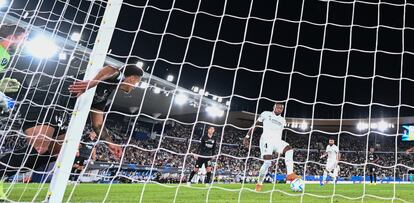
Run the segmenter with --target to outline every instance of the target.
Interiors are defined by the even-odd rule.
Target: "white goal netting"
[[[404,152],[414,145],[402,137],[410,137],[414,101],[410,93],[414,83],[413,59],[414,47],[410,40],[414,27],[414,2],[407,1],[339,0],[266,1],[252,0],[189,1],[179,0],[124,0],[117,21],[104,64],[118,68],[135,65],[145,70],[141,82],[129,93],[123,92],[120,83],[104,102],[104,111],[90,110],[103,116],[102,126],[89,117],[73,165],[64,201],[75,201],[204,202],[294,201],[301,202],[324,201],[410,201],[407,184],[414,170],[413,156]],[[114,1],[93,0],[21,1],[5,1],[0,13],[2,26],[15,25],[25,29],[28,34],[16,50],[7,49],[12,57],[1,79],[15,78],[20,84],[18,91],[4,93],[11,101],[8,110],[3,109],[0,123],[1,171],[3,197],[13,201],[43,201],[48,197],[49,184],[59,164],[55,165],[58,149],[62,144],[71,115],[76,115],[75,96],[67,90],[72,81],[82,81],[87,68],[96,61],[90,57],[93,47],[102,40],[96,37],[102,30],[104,12]],[[299,192],[292,191],[286,183],[286,168],[283,155],[274,154],[262,191],[256,193],[255,186],[262,162],[259,146],[261,127],[255,129],[249,147],[243,146],[243,139],[262,111],[271,111],[275,102],[284,102],[286,123],[282,138],[294,148],[294,171],[305,180],[305,189]],[[207,175],[203,166],[192,180],[187,180],[196,163],[200,141],[211,125],[215,127],[216,156],[211,157],[212,183],[204,186]],[[333,139],[338,147],[340,155],[337,184],[329,177],[326,186],[319,186],[327,158],[319,158],[325,151],[329,139]],[[122,148],[121,156],[117,157],[110,148],[114,144]],[[4,46],[7,36],[1,36],[0,46]],[[371,187],[370,182],[381,185],[379,189]],[[97,125],[100,130],[94,139],[93,135]]]

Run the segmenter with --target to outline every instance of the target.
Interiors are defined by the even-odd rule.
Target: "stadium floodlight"
[[[0,8],[2,8],[6,6],[7,4],[7,0],[0,0]]]
[[[140,88],[144,89],[148,88],[149,84],[147,82],[143,81],[142,80],[139,86]]]
[[[142,61],[138,61],[136,64],[136,66],[142,69],[144,64]]]
[[[53,57],[57,52],[58,50],[58,46],[52,41],[46,37],[44,36],[38,36],[33,39],[27,42],[26,44],[26,48],[30,54],[34,56],[35,57],[44,59]]]
[[[368,129],[368,124],[363,122],[359,122],[357,125],[357,129],[361,131],[364,130]]]
[[[224,111],[219,108],[215,106],[210,106],[206,107],[206,110],[209,115],[213,117],[222,117],[224,115]]]
[[[181,93],[179,94],[175,97],[175,103],[179,105],[182,105],[186,103],[188,99],[189,98],[185,95]]]
[[[172,75],[168,75],[167,77],[167,81],[172,82],[174,80],[174,76]]]
[[[300,124],[300,128],[303,130],[307,130],[308,128],[308,123],[304,121]]]
[[[209,92],[206,91],[204,94],[205,97],[209,96]]]
[[[384,121],[380,121],[378,124],[378,130],[382,131],[381,132],[385,131],[388,127],[388,123]]]
[[[67,58],[67,54],[63,52],[62,51],[59,55],[59,59],[62,60],[66,60]]]
[[[229,106],[230,105],[230,101],[226,101],[226,105]]]
[[[81,38],[81,34],[77,32],[73,32],[75,33],[72,33],[71,38],[72,41],[79,42]]]
[[[223,100],[223,98],[222,97],[218,97],[217,101],[221,103]]]
[[[217,101],[216,100],[219,98],[217,96],[213,95],[213,100]]]
[[[161,91],[162,90],[158,87],[154,87],[153,91],[155,94],[159,94]]]
[[[192,91],[197,93],[202,90],[198,89],[200,88],[196,86],[193,86],[192,90],[194,90]]]
[[[378,128],[378,124],[376,123],[371,123],[371,129],[377,129]]]
[[[204,89],[201,89],[198,91],[199,95],[202,95],[200,96],[204,95],[205,91]]]

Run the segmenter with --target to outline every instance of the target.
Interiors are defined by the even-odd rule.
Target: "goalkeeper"
[[[4,73],[10,62],[11,57],[10,53],[15,52],[21,43],[25,38],[27,34],[25,29],[16,25],[2,25],[0,28],[0,73]],[[19,91],[20,83],[15,79],[8,78],[4,78],[0,80],[0,107],[2,111],[9,111],[9,98],[4,93],[13,93]]]

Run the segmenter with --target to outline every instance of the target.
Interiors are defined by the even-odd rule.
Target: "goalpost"
[[[242,140],[248,128],[236,125],[232,114],[235,109],[243,114],[238,120],[252,125],[263,110],[270,111],[274,102],[286,102],[284,116],[297,115],[288,119],[284,137],[290,145],[301,147],[294,152],[295,170],[307,180],[317,182],[316,176],[321,177],[324,161],[319,159],[320,142],[326,147],[326,137],[333,137],[343,155],[340,169],[359,177],[355,182],[364,183],[355,194],[342,193],[335,184],[328,192],[305,188],[301,193],[295,193],[278,183],[286,171],[283,156],[278,156],[269,169],[271,184],[267,184],[258,201],[275,201],[285,196],[304,203],[310,198],[337,200],[374,200],[409,201],[399,195],[397,179],[413,166],[407,166],[399,139],[402,108],[413,108],[414,104],[403,101],[402,91],[408,91],[404,83],[413,83],[414,79],[404,74],[407,62],[413,53],[407,49],[407,33],[414,29],[406,24],[406,14],[414,8],[414,4],[403,1],[396,3],[381,1],[304,0],[300,1],[284,0],[267,1],[257,0],[224,0],[220,1],[200,0],[193,2],[178,0],[163,1],[147,0],[91,0],[87,1],[59,0],[53,2],[42,0],[22,2],[11,0],[8,7],[3,9],[0,16],[2,24],[16,24],[27,29],[30,34],[41,33],[49,39],[59,41],[59,49],[54,44],[55,55],[36,59],[31,55],[49,48],[48,42],[41,40],[35,53],[28,54],[26,42],[34,42],[36,37],[30,36],[13,56],[9,71],[1,77],[17,77],[23,87],[17,93],[16,105],[12,113],[0,116],[0,147],[9,153],[22,148],[21,143],[30,136],[23,133],[23,124],[27,121],[25,113],[18,113],[26,103],[49,112],[55,112],[54,106],[61,106],[72,116],[59,155],[52,170],[30,168],[26,166],[13,167],[19,174],[25,171],[52,178],[50,186],[44,179],[38,185],[18,184],[18,177],[5,183],[4,190],[8,199],[15,201],[40,201],[44,199],[50,202],[77,201],[76,190],[83,186],[77,182],[68,190],[68,181],[78,147],[85,129],[91,129],[87,122],[95,89],[91,89],[78,98],[74,108],[58,103],[56,97],[65,96],[66,83],[85,73],[84,80],[90,80],[104,64],[118,66],[139,61],[136,66],[144,66],[145,75],[139,86],[139,93],[132,93],[126,101],[130,107],[123,109],[116,105],[116,99],[108,102],[109,110],[104,118],[104,123],[110,123],[109,113],[126,119],[114,121],[113,128],[121,128],[114,135],[123,149],[121,160],[112,162],[111,155],[101,144],[100,135],[94,145],[103,161],[99,162],[105,170],[93,175],[109,185],[92,195],[91,201],[117,201],[110,196],[120,178],[136,183],[138,190],[124,195],[120,201],[150,201],[160,196],[150,194],[154,185],[170,191],[168,198],[179,203],[183,191],[194,193],[205,191],[202,201],[215,201],[215,193],[224,192],[235,201],[241,202],[251,194],[258,195],[254,190],[254,181],[262,162],[256,132],[249,148],[241,148]],[[206,125],[216,126],[218,156],[213,158],[212,184],[205,188],[185,186],[186,178],[194,166],[196,150],[201,136],[205,134]],[[371,193],[368,189],[368,153],[375,137],[393,142],[383,144],[388,151],[382,154],[376,166],[392,179],[392,195]],[[396,85],[398,97],[392,105],[374,96],[384,96],[377,84],[379,79]],[[340,121],[335,132],[315,128],[320,115],[330,115]],[[396,128],[388,132],[381,119],[376,119],[375,110],[391,109]],[[356,132],[345,128],[351,110],[362,112],[360,131]],[[151,138],[142,138],[134,134],[141,120],[152,121]],[[401,15],[401,25],[391,25],[382,18],[389,9]],[[392,32],[391,36],[399,35],[396,51],[382,44],[391,38],[382,36],[384,32]],[[32,96],[29,91],[45,93],[54,101],[48,103]],[[388,66],[400,70],[394,76],[381,75],[385,69],[385,64],[398,61]],[[361,20],[360,16],[364,9],[378,12],[374,19]],[[229,186],[214,179],[220,177],[229,182],[233,175],[240,183]],[[368,100],[362,99],[348,91],[360,91],[370,95]],[[369,35],[373,44],[365,45],[360,35]],[[156,179],[157,173],[168,176],[165,183]],[[167,80],[161,79],[168,70],[175,76]],[[192,91],[188,85],[188,79],[197,81]],[[46,117],[39,116],[35,122],[47,122]],[[33,189],[33,197],[24,197]],[[0,163],[10,167],[10,160]],[[123,96],[116,88],[115,96]],[[177,115],[181,109],[187,115]],[[30,154],[33,147],[22,153]],[[197,130],[200,124],[204,125],[203,130]],[[263,10],[269,11],[265,14],[257,13]],[[340,71],[331,70],[338,65]],[[150,115],[144,108],[154,111]],[[250,86],[257,88],[250,93]],[[55,142],[57,137],[47,138]],[[329,85],[334,91],[326,90]],[[70,35],[76,31],[78,36]],[[70,195],[64,199],[65,192]],[[127,122],[127,129],[122,129]]]

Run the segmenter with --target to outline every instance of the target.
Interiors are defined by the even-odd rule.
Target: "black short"
[[[367,168],[368,166],[368,172],[371,173],[376,173],[377,171],[376,167],[374,165],[368,164]]]
[[[85,160],[86,160],[88,159],[81,156],[77,156],[79,157],[75,157],[74,164],[78,164],[80,166],[84,166]]]
[[[24,131],[28,129],[37,125],[48,125],[54,128],[55,130],[53,137],[57,137],[59,135],[66,133],[67,127],[69,123],[70,116],[70,112],[62,107],[58,106],[51,105],[47,106],[40,106],[36,104],[26,102],[26,103],[21,104],[19,111],[19,116],[22,121],[22,130]]]
[[[195,167],[196,168],[201,168],[204,163],[205,168],[206,167],[210,167],[211,165],[211,159],[209,158],[205,158],[199,157],[196,162]]]
[[[106,102],[108,101],[104,100],[106,101],[98,102],[93,102],[91,106],[91,110],[92,109],[98,110],[103,112],[104,110],[105,112]]]

